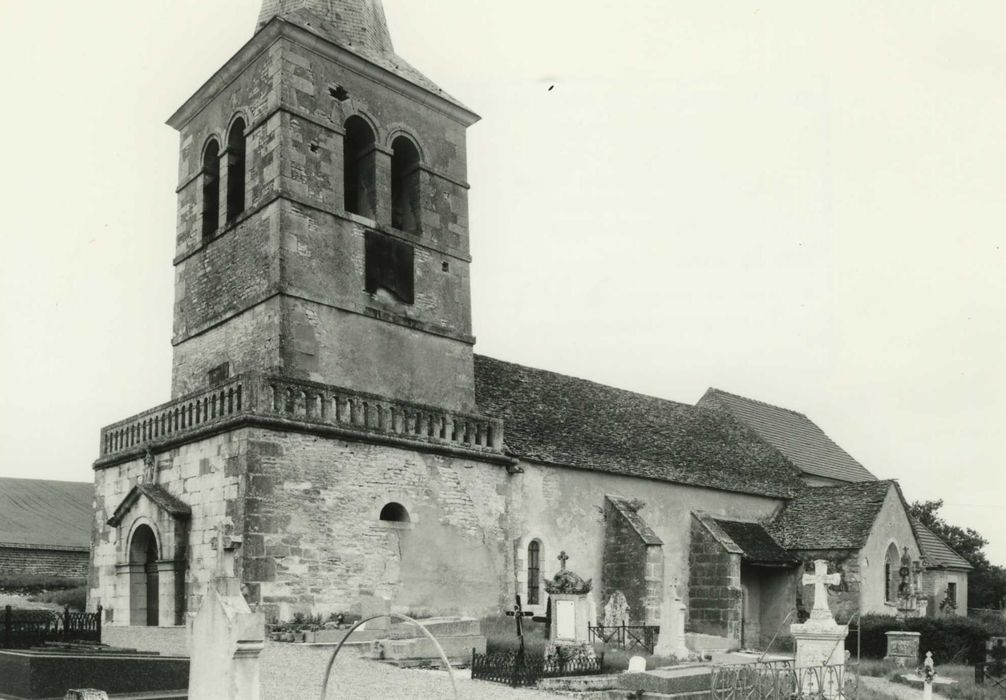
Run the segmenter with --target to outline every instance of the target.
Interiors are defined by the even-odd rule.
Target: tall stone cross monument
[[[815,620],[825,620],[834,622],[828,603],[827,590],[826,585],[838,586],[841,582],[841,575],[837,573],[827,574],[827,562],[823,560],[816,560],[814,564],[814,574],[804,574],[801,582],[805,585],[814,585],[814,605],[810,617]]]
[[[809,620],[802,624],[791,624],[791,633],[796,641],[796,668],[803,668],[823,666],[845,666],[845,654],[844,641],[848,634],[848,626],[836,624],[828,605],[827,585],[840,585],[842,577],[838,574],[827,574],[828,563],[824,560],[815,560],[814,565],[814,573],[803,577],[802,581],[804,585],[815,585],[814,605]]]

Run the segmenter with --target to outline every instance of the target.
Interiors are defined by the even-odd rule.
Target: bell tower
[[[173,372],[173,395],[177,398],[239,373],[260,372],[454,410],[474,411],[466,154],[466,131],[479,117],[395,54],[381,0],[264,0],[254,36],[173,115],[168,123],[180,132]]]

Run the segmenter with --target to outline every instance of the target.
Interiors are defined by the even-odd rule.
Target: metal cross
[[[839,585],[841,581],[841,575],[837,573],[827,574],[828,564],[826,560],[816,560],[814,564],[815,569],[813,575],[804,575],[802,579],[803,585],[815,585],[814,604],[811,617],[818,618],[825,616],[831,618],[831,613],[828,605],[826,585]]]
[[[516,630],[517,635],[520,641],[520,646],[522,653],[524,648],[523,625],[523,617],[532,617],[534,613],[530,611],[524,611],[522,607],[521,597],[518,593],[515,597],[515,604],[512,611],[508,611],[504,614],[515,618]]]
[[[560,561],[562,570],[566,570],[566,563],[570,557],[566,553],[565,551],[561,551],[560,555],[556,558]]]

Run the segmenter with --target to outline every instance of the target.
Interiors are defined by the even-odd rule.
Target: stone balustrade
[[[501,454],[503,445],[503,426],[501,420],[384,398],[331,386],[273,376],[242,375],[209,389],[181,398],[104,428],[101,433],[101,461],[119,455],[136,452],[159,443],[175,441],[193,433],[211,429],[216,425],[249,417],[327,427],[353,434],[381,436],[448,447]]]

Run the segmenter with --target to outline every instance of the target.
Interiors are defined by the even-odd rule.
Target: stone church
[[[661,600],[674,585],[687,605],[689,630],[752,646],[771,636],[803,601],[797,577],[808,558],[832,549],[847,575],[844,592],[883,589],[894,579],[873,546],[923,557],[896,485],[859,470],[827,469],[834,450],[825,436],[766,437],[763,425],[710,395],[696,405],[671,402],[473,353],[465,132],[479,117],[395,53],[380,0],[264,0],[255,34],[167,122],[180,133],[172,394],[169,402],[103,429],[96,473],[89,604],[103,606],[108,625],[173,627],[197,609],[217,562],[218,532],[249,603],[273,619],[351,611],[366,593],[387,596],[404,613],[496,615],[519,593],[533,610],[545,612],[544,581],[560,568],[560,553],[583,578],[593,578],[597,607],[617,590],[625,595],[636,623],[659,624]],[[817,541],[810,537],[835,508],[803,501],[819,489],[863,489],[884,490],[881,503],[845,541]],[[816,483],[807,460],[830,475]],[[863,593],[852,608],[871,609]],[[799,459],[787,449],[804,440]]]

